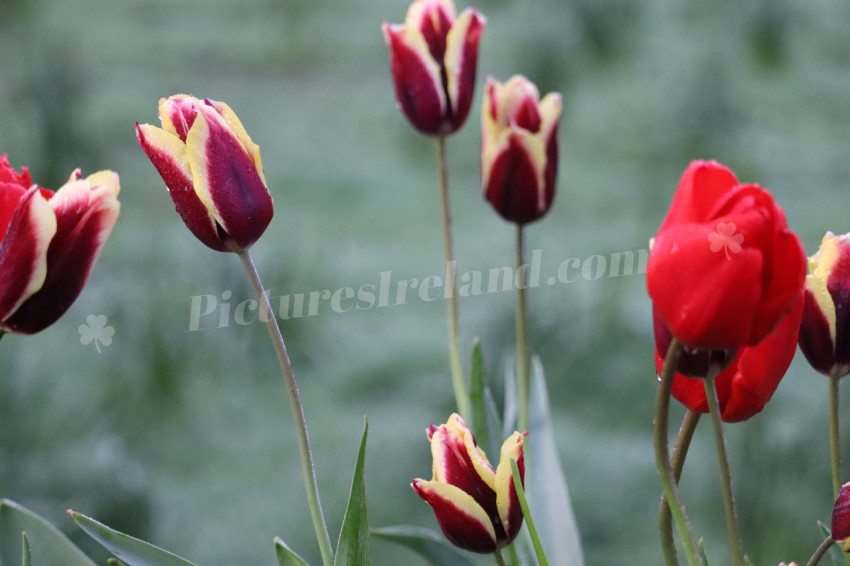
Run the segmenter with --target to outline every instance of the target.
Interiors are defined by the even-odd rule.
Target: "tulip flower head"
[[[850,373],[850,233],[839,237],[828,232],[824,237],[819,251],[809,258],[809,273],[805,281],[805,307],[799,340],[800,347],[810,364],[818,371],[828,376],[838,378]]]
[[[784,214],[768,192],[753,184],[740,184],[730,170],[716,162],[694,161],[685,171],[668,212],[654,240],[647,265],[647,287],[655,309],[674,337],[687,347],[706,350],[729,350],[757,344],[770,334],[791,310],[801,293],[806,273],[806,258],[797,236],[789,230]]]
[[[31,334],[41,331],[59,319],[79,295],[102,248],[111,233],[119,214],[119,176],[111,171],[102,171],[84,178],[79,170],[74,171],[66,184],[54,192],[34,184],[26,167],[19,174],[8,164],[7,155],[0,157],[0,294],[0,332]]]
[[[558,154],[557,128],[562,109],[561,94],[549,93],[541,102],[537,87],[523,76],[516,75],[503,84],[489,77],[485,90],[482,112],[482,183],[485,197],[502,217],[518,224],[524,224],[537,220],[548,211],[554,199]]]
[[[478,44],[487,19],[474,8],[467,8],[458,17],[452,0],[415,0],[409,7],[404,24],[383,23],[382,30],[390,52],[391,71],[398,103],[411,124],[424,135],[445,136],[458,130],[467,118],[472,102],[476,72]]]
[[[411,485],[420,496],[432,506],[438,522],[448,540],[460,548],[479,553],[491,553],[511,543],[519,532],[523,518],[514,486],[510,462],[516,460],[522,479],[524,475],[523,443],[525,435],[515,432],[502,444],[499,466],[494,470],[483,451],[478,447],[472,433],[459,415],[453,414],[447,423],[437,427],[432,424],[427,430],[433,458],[433,480],[415,479]]]
[[[263,234],[273,215],[273,204],[264,176],[258,147],[247,134],[238,118],[227,104],[206,99],[202,101],[188,95],[177,95],[160,100],[159,111],[162,128],[146,124],[136,124],[137,139],[164,180],[178,212],[192,233],[210,248],[218,251],[239,252],[247,249]]]
[[[831,522],[831,527],[832,537],[842,548],[843,552],[850,552],[850,481],[841,487],[835,501]]]
[[[742,346],[725,369],[714,377],[713,382],[717,392],[721,417],[724,422],[738,422],[747,420],[761,412],[771,398],[788,369],[795,354],[800,323],[803,313],[804,297],[800,296],[791,311],[767,337],[755,346]],[[672,385],[672,396],[691,410],[702,413],[709,413],[703,380],[693,378],[677,372]],[[661,373],[664,361],[664,357],[669,341],[665,344],[656,338],[655,356],[657,373]]]

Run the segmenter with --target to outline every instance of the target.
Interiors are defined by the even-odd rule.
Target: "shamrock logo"
[[[86,319],[87,324],[83,324],[78,327],[81,343],[84,346],[94,342],[98,353],[101,353],[100,345],[107,346],[111,345],[113,336],[116,330],[111,326],[107,326],[107,319],[106,315],[89,315]]]
[[[727,260],[731,259],[729,253],[730,251],[735,254],[740,253],[742,249],[741,245],[744,239],[744,235],[735,233],[737,228],[733,222],[724,223],[720,221],[717,225],[717,231],[709,234],[708,238],[711,245],[711,252],[717,252],[724,250]]]

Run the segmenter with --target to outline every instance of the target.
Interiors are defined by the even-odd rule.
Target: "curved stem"
[[[437,163],[439,175],[440,195],[444,251],[446,266],[446,275],[445,290],[447,302],[448,334],[451,377],[458,411],[464,419],[471,422],[471,405],[465,383],[459,349],[458,328],[458,313],[456,285],[456,262],[454,257],[451,213],[448,192],[448,182],[445,147],[445,137],[441,136],[437,138]]]
[[[678,484],[693,435],[701,416],[698,412],[690,410],[686,414],[680,429],[674,449],[671,464],[675,481]],[[673,535],[672,515],[666,497],[662,495],[659,513],[659,529],[666,562],[670,566],[678,564],[678,560]]]
[[[323,515],[312,457],[306,421],[294,373],[278,323],[250,254],[245,250],[238,254],[260,306],[260,319],[265,321],[280,364],[290,402],[301,461],[309,507],[324,566],[331,566],[334,562],[333,552],[327,527]]]
[[[720,468],[724,506],[732,560],[733,566],[744,566],[744,558],[733,490],[731,472],[729,464],[718,401],[713,379],[709,378],[703,380],[714,432],[718,461]]]
[[[505,562],[500,550],[498,549],[494,552],[494,556],[495,560],[497,566],[506,566],[506,562]]]
[[[516,231],[516,271],[517,275],[516,330],[517,365],[518,387],[518,417],[517,430],[524,431],[528,429],[529,417],[529,398],[530,370],[528,354],[526,320],[527,322],[526,294],[525,290],[526,286],[525,273],[522,269],[524,262],[524,233],[522,224],[517,224]]]
[[[837,496],[842,484],[841,475],[840,439],[839,418],[839,378],[832,376],[829,379],[829,434],[830,444],[831,466],[832,484],[835,498]]]
[[[674,374],[682,349],[681,344],[674,338],[671,343],[666,354],[663,368],[657,392],[654,422],[654,444],[656,460],[656,465],[665,498],[669,502],[674,521],[683,544],[688,563],[692,566],[702,566],[702,562],[697,553],[696,547],[684,507],[680,497],[677,484],[670,461],[667,434],[667,427],[669,419],[669,404]]]
[[[807,566],[816,566],[819,562],[822,557],[825,556],[830,547],[835,543],[831,536],[826,538],[816,550],[812,556],[807,563]]]

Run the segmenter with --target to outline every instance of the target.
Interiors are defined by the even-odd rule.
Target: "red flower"
[[[390,61],[396,96],[402,110],[415,128],[426,135],[441,136],[451,134],[460,128],[467,118],[473,97],[479,40],[487,19],[473,8],[467,8],[457,17],[453,0],[415,0],[409,7],[404,25],[383,23],[382,28],[386,42],[390,50]]]
[[[228,105],[206,99],[202,101],[188,95],[176,95],[160,101],[159,112],[162,128],[146,124],[136,124],[137,137],[141,146],[161,175],[181,217],[194,235],[210,248],[219,251],[238,252],[249,248],[264,232],[273,217],[273,203],[265,181],[258,146],[253,143],[238,118]]]
[[[73,172],[68,182],[55,193],[34,184],[26,167],[19,174],[8,164],[7,155],[0,157],[0,304],[0,332],[31,334],[41,331],[61,317],[79,295],[102,247],[108,238],[118,217],[120,206],[117,197],[119,190],[119,177],[111,171],[101,171],[83,179],[79,169]]]
[[[833,540],[840,545],[844,552],[850,552],[850,482],[843,485],[839,491],[834,506],[831,522],[831,531]]]
[[[525,435],[515,432],[502,444],[499,466],[494,470],[482,450],[478,447],[472,433],[459,415],[453,414],[447,423],[438,427],[431,425],[428,430],[433,460],[433,480],[415,479],[411,485],[420,497],[430,504],[445,535],[452,544],[472,552],[491,553],[513,541],[519,532],[523,519],[512,477],[510,460],[516,460],[522,480],[524,476],[523,444]]]
[[[712,380],[717,391],[722,420],[728,422],[737,422],[746,420],[759,413],[770,399],[787,371],[795,353],[804,303],[801,294],[790,312],[767,337],[755,346],[742,346],[729,366]],[[703,380],[684,376],[678,372],[674,377],[672,395],[684,405],[695,412],[708,413],[708,408]],[[664,360],[661,350],[667,351],[662,342],[657,340],[655,355],[657,372],[661,372]]]
[[[489,77],[486,88],[482,110],[482,184],[486,198],[501,216],[509,221],[524,224],[537,220],[548,211],[554,199],[558,154],[557,130],[562,108],[560,93],[550,93],[541,100],[536,86],[523,76],[516,75],[503,84]]]
[[[647,287],[655,309],[673,335],[686,346],[706,350],[728,350],[761,342],[791,309],[801,292],[806,273],[806,258],[798,238],[788,229],[785,216],[768,192],[753,184],[740,185],[731,171],[716,162],[694,161],[685,171],[666,217],[653,243],[647,267]]]

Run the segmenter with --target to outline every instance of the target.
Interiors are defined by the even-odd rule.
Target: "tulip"
[[[425,135],[444,136],[459,130],[467,118],[473,97],[479,39],[486,24],[486,18],[474,8],[467,8],[457,17],[453,0],[415,0],[409,7],[404,24],[383,23],[382,30],[390,52],[391,71],[398,103],[412,125]]]
[[[850,552],[850,482],[842,485],[837,495],[833,511],[831,522],[831,531],[833,540],[841,546],[844,552]]]
[[[146,124],[136,124],[137,137],[143,149],[162,177],[181,217],[193,234],[209,247],[217,251],[238,252],[246,250],[263,234],[273,215],[272,199],[264,177],[258,146],[253,143],[237,117],[228,105],[206,99],[202,101],[188,95],[176,95],[159,101],[159,112],[162,128]]]
[[[537,87],[523,76],[516,75],[503,84],[489,78],[486,86],[482,111],[482,181],[485,197],[503,218],[521,225],[537,220],[548,211],[554,199],[558,152],[557,130],[562,106],[560,93],[549,93],[541,102]]]
[[[43,330],[61,317],[79,295],[104,244],[110,235],[119,214],[119,177],[112,171],[101,171],[84,179],[79,169],[72,173],[68,182],[55,192],[34,184],[26,167],[19,174],[8,164],[7,155],[0,157],[0,304],[0,336],[5,332],[32,334]]]
[[[828,232],[824,237],[819,251],[809,258],[809,273],[805,281],[805,306],[799,340],[800,347],[810,364],[818,371],[826,375],[838,378],[850,373],[850,307],[850,233],[839,237]]]
[[[713,381],[717,393],[722,421],[737,422],[746,420],[761,412],[774,393],[789,367],[795,353],[800,322],[803,314],[804,299],[800,296],[791,311],[767,337],[755,346],[743,346],[725,370],[718,374]],[[703,380],[675,373],[671,394],[690,410],[705,413],[709,412]],[[657,339],[655,355],[657,372],[661,373],[667,346]]]
[[[420,497],[431,505],[444,534],[451,543],[461,548],[477,553],[492,553],[513,541],[519,532],[523,518],[513,482],[510,461],[516,460],[522,479],[524,475],[523,443],[525,435],[515,432],[502,444],[499,466],[494,470],[483,451],[478,447],[472,433],[459,415],[453,414],[447,423],[437,427],[432,424],[427,430],[433,458],[433,480],[415,479],[411,485]]]
[[[805,278],[805,255],[796,235],[788,229],[784,214],[768,192],[753,184],[740,185],[730,170],[716,162],[695,161],[688,166],[680,182],[669,211],[654,240],[647,266],[647,287],[655,309],[670,331],[684,346],[704,350],[731,350],[747,345],[756,345],[769,335],[791,309],[800,295]]]

